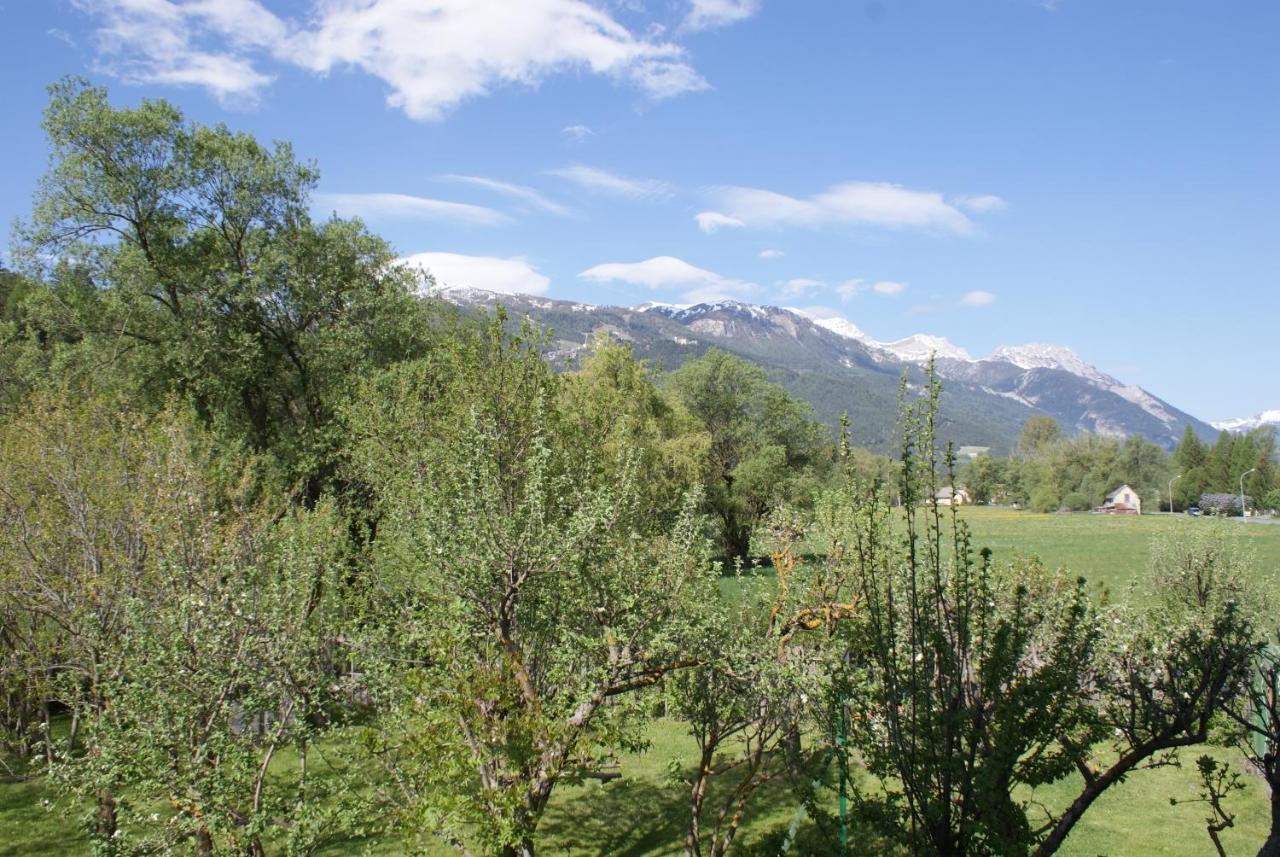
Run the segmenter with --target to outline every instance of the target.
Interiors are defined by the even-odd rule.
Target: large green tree
[[[249,135],[189,122],[168,102],[145,100],[135,108],[112,108],[104,90],[73,79],[54,84],[43,123],[51,146],[51,165],[38,187],[33,216],[18,232],[28,271],[51,285],[69,280],[88,284],[72,302],[53,292],[45,302],[45,316],[77,331],[76,340],[93,355],[72,365],[80,374],[97,376],[114,368],[128,385],[157,403],[172,391],[181,394],[216,430],[274,461],[280,475],[310,503],[331,483],[342,432],[333,422],[335,408],[363,372],[421,350],[431,327],[412,292],[414,277],[396,263],[390,247],[352,220],[312,221],[307,206],[318,176],[314,167],[298,160],[288,144],[262,145]]]
[[[765,514],[779,502],[804,490],[809,469],[820,460],[824,443],[830,442],[821,426],[814,421],[807,405],[789,396],[781,386],[770,382],[761,367],[713,348],[700,358],[688,362],[667,377],[667,388],[677,401],[699,421],[711,442],[704,470],[707,507],[718,523],[721,549],[727,558],[745,557],[749,555],[752,531]]]

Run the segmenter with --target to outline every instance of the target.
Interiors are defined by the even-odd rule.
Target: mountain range
[[[1274,426],[1280,429],[1280,409],[1275,410],[1268,410],[1251,417],[1215,421],[1211,423],[1214,428],[1235,433],[1249,432],[1255,429],[1267,426]]]
[[[570,366],[588,352],[592,338],[601,334],[630,343],[635,355],[669,370],[715,346],[761,365],[774,380],[811,404],[818,418],[832,424],[844,410],[850,413],[855,443],[881,451],[892,448],[900,384],[905,372],[909,391],[920,392],[924,379],[923,366],[932,355],[944,388],[939,433],[957,446],[986,447],[998,454],[1011,451],[1027,418],[1040,413],[1052,416],[1069,434],[1084,431],[1113,436],[1139,434],[1169,449],[1176,444],[1188,424],[1205,440],[1216,436],[1215,428],[1137,386],[1126,384],[1093,366],[1066,347],[1034,344],[1001,347],[980,360],[942,337],[919,334],[891,342],[878,342],[845,319],[817,318],[794,308],[757,305],[730,300],[684,305],[650,302],[631,307],[611,307],[446,285],[434,293],[464,308],[484,308],[499,304],[553,331],[549,359]]]

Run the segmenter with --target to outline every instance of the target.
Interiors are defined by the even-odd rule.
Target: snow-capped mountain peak
[[[808,315],[800,310],[791,310],[792,312],[809,317],[816,325],[840,335],[866,344],[879,345],[876,341],[850,321],[841,317],[817,318]]]
[[[1264,426],[1271,425],[1280,427],[1280,409],[1265,411],[1252,417],[1231,419],[1211,422],[1212,426],[1217,429],[1235,433],[1245,433]]]
[[[879,347],[903,361],[919,363],[925,362],[932,356],[944,359],[972,362],[972,357],[966,350],[943,337],[925,334],[915,334],[896,341],[885,343],[879,343]]]
[[[1067,347],[1040,343],[1030,343],[1022,345],[998,347],[986,360],[1010,363],[1024,369],[1044,368],[1059,369],[1087,379],[1098,381],[1115,381],[1088,363],[1075,352]]]

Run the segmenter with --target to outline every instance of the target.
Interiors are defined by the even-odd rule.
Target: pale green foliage
[[[714,576],[707,565],[692,494],[670,528],[654,520],[637,483],[639,455],[623,442],[605,454],[613,429],[573,413],[564,380],[554,375],[537,353],[537,342],[504,336],[501,318],[461,343],[453,358],[404,366],[378,379],[354,407],[352,424],[361,426],[353,459],[363,479],[374,487],[379,516],[372,560],[376,620],[365,634],[368,679],[382,714],[365,739],[368,752],[396,782],[385,791],[411,832],[491,853],[530,853],[540,817],[556,783],[594,774],[617,750],[637,746],[645,710],[636,693],[690,659],[684,629],[695,626],[700,605],[714,599]]]
[[[267,763],[281,746],[302,746],[323,717],[334,615],[325,606],[339,567],[342,525],[327,507],[272,522],[277,510],[247,503],[241,489],[248,483],[234,467],[221,480],[207,440],[171,410],[147,419],[118,401],[70,403],[34,401],[31,413],[4,426],[0,496],[9,538],[0,539],[0,566],[13,571],[2,582],[6,601],[19,619],[41,697],[58,700],[73,714],[75,727],[65,741],[46,735],[54,779],[98,806],[91,825],[102,853],[167,852],[193,841],[201,854],[225,848],[251,854],[283,819],[296,823],[305,810],[295,779],[272,776]]]
[[[1153,538],[1150,546],[1151,568],[1147,584],[1168,608],[1177,612],[1193,611],[1211,615],[1224,609],[1230,604],[1238,606],[1248,618],[1266,622],[1267,606],[1249,578],[1257,559],[1236,535],[1236,528],[1228,522],[1205,520],[1186,522]]]
[[[839,624],[854,620],[856,605],[845,566],[839,561],[798,563],[793,548],[805,534],[801,516],[784,507],[771,514],[767,524],[777,580],[739,575],[742,598],[721,603],[706,613],[695,644],[702,661],[696,668],[676,674],[669,683],[674,712],[687,724],[699,750],[695,767],[688,776],[689,814],[685,839],[685,854],[718,857],[731,851],[752,799],[763,785],[806,769],[821,745],[802,746],[801,733],[812,720],[814,708],[830,697],[828,686],[838,649],[831,644]],[[710,788],[722,780],[730,781],[713,800]]]

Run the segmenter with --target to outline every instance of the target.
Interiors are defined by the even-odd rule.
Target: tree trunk
[[[1258,853],[1256,857],[1280,857],[1280,762],[1272,761],[1272,774],[1269,778],[1271,814],[1271,822],[1270,835]]]
[[[722,546],[725,552],[726,559],[731,562],[740,556],[745,561],[749,558],[751,530],[749,526],[739,524],[735,521],[726,521],[722,542]]]
[[[697,857],[701,854],[700,827],[700,820],[716,744],[715,739],[709,739],[701,754],[698,771],[695,776],[690,795],[690,816],[686,833],[684,851],[685,857]]]
[[[214,852],[213,847],[213,840],[210,832],[203,824],[196,833],[196,852],[199,857],[212,857]]]
[[[105,842],[113,842],[117,827],[117,808],[112,792],[104,789],[98,792],[97,799],[97,809],[95,818],[94,829],[95,838]]]
[[[527,839],[516,845],[512,845],[504,846],[500,853],[501,857],[534,857],[534,846],[532,840]]]

